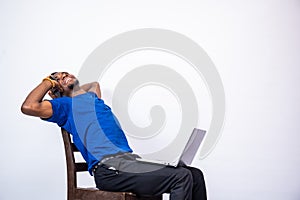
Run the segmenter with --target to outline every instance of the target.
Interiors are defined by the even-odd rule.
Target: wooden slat
[[[71,143],[72,152],[79,152],[79,151],[75,145],[74,143]]]
[[[87,163],[81,162],[79,163],[75,163],[75,171],[78,172],[87,171],[88,170],[88,166]]]

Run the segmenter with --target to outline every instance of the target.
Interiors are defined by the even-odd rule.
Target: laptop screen
[[[190,165],[192,162],[203,140],[206,133],[206,131],[199,129],[197,129],[195,128],[185,148],[181,157],[181,162],[182,160],[185,164]]]

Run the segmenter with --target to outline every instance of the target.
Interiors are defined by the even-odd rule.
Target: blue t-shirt
[[[122,130],[118,121],[112,112],[109,106],[106,105],[102,99],[98,98],[96,94],[92,92],[88,92],[74,97],[63,97],[50,100],[51,104],[52,104],[53,114],[50,118],[43,120],[56,123],[67,131],[72,135],[73,141],[87,163],[89,172],[91,173],[93,166],[97,164],[104,156],[124,152],[132,152],[124,133]]]

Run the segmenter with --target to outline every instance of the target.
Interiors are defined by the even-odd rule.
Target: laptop
[[[186,165],[190,165],[192,162],[203,140],[206,133],[206,132],[207,131],[195,128],[194,128],[192,133],[189,138],[183,150],[179,156],[176,156],[175,160],[174,158],[172,158],[163,160],[161,159],[151,159],[141,158],[137,158],[138,161],[143,162],[158,164],[169,166],[173,166],[174,167],[178,166],[179,162],[181,161],[185,163]]]

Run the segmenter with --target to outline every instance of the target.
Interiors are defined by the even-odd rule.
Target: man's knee
[[[199,177],[204,178],[203,172],[199,169],[197,168],[192,168],[191,170],[191,174],[192,173],[194,177]]]
[[[193,177],[205,178],[204,177],[203,173],[200,169],[192,167],[187,167],[187,169],[191,172]]]
[[[178,178],[178,179],[182,179],[186,182],[192,182],[193,180],[193,175],[191,171],[185,168],[179,167],[181,168],[178,168],[176,175]]]

